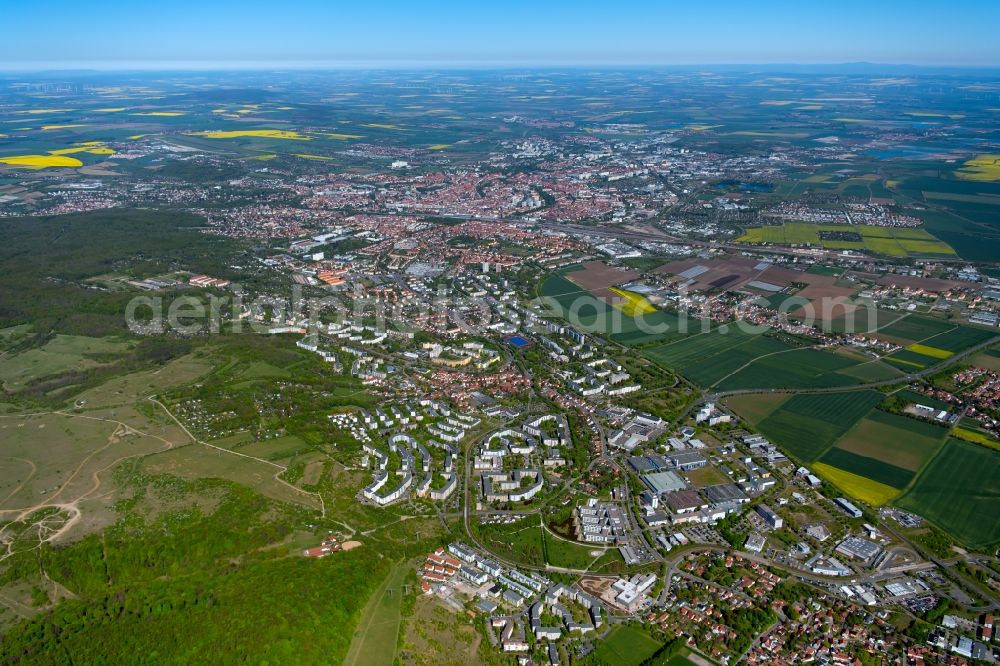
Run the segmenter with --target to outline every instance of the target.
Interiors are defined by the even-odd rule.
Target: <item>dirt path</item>
[[[30,507],[15,509],[0,509],[0,514],[17,514],[10,522],[18,523],[28,518],[33,514],[48,508],[54,508],[69,514],[69,518],[58,528],[54,530],[46,524],[51,517],[43,518],[25,529],[36,527],[41,532],[48,530],[52,532],[40,538],[38,548],[43,543],[56,541],[71,530],[82,518],[82,512],[79,507],[80,502],[90,497],[100,489],[102,484],[100,474],[127,459],[147,455],[147,453],[138,453],[120,457],[91,474],[93,483],[90,489],[70,501],[54,502],[94,457],[111,446],[120,442],[122,437],[133,435],[148,437],[163,442],[165,451],[174,447],[175,443],[162,437],[141,431],[121,421],[79,414],[73,414],[58,410],[28,415],[4,415],[11,417],[23,418],[27,416],[56,415],[68,418],[79,418],[115,424],[115,428],[109,435],[105,444],[92,452],[82,460],[59,487],[43,501]],[[0,561],[14,555],[13,542],[10,542],[6,553],[0,557]],[[13,496],[32,477],[30,476],[5,499]],[[32,461],[17,458],[32,466],[32,476],[38,468]],[[4,526],[0,531],[0,539],[5,538],[9,526]]]
[[[1,504],[15,495],[28,483],[37,471],[37,466],[31,460],[15,457],[10,457],[9,460],[14,460],[26,463],[31,467],[28,477],[23,480],[16,488],[0,501]]]

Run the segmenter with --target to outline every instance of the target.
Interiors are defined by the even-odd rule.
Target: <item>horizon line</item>
[[[509,60],[412,60],[298,60],[276,61],[220,60],[145,60],[125,62],[116,60],[71,62],[63,61],[0,62],[0,74],[171,72],[217,72],[240,71],[248,72],[295,71],[376,70],[434,69],[449,70],[532,69],[549,68],[568,69],[591,68],[731,68],[780,67],[833,69],[838,68],[875,68],[925,70],[943,70],[1000,71],[1000,64],[911,63],[862,60],[858,61],[810,61],[800,62],[778,61],[714,62],[623,61]]]

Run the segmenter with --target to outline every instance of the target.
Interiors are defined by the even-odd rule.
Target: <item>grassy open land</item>
[[[789,396],[781,394],[744,394],[726,397],[723,401],[724,404],[755,427],[768,416],[778,409],[784,402],[788,400]]]
[[[229,480],[251,488],[266,497],[281,501],[295,503],[314,509],[321,508],[315,495],[299,491],[275,478],[282,468],[249,458],[228,453],[199,444],[191,444],[145,458],[144,470],[151,474],[168,474],[184,478],[217,478]]]
[[[92,388],[83,391],[73,397],[77,401],[81,401],[86,409],[141,402],[150,396],[185,385],[207,374],[213,367],[211,353],[196,352],[175,359],[163,365],[152,369],[134,372],[115,377]]]
[[[710,465],[693,470],[683,473],[689,484],[697,488],[703,488],[707,486],[715,486],[724,483],[729,483],[729,478],[719,470]]]
[[[623,403],[634,409],[651,413],[669,421],[678,417],[690,403],[698,397],[696,391],[683,384],[676,388],[668,388],[656,390],[644,390],[634,392],[623,397]]]
[[[97,496],[114,489],[108,487],[111,474],[117,462],[128,457],[145,455],[183,444],[186,438],[176,427],[151,420],[133,409],[122,408],[112,417],[110,413],[58,413],[0,416],[0,506],[8,519],[25,508],[48,504],[74,504],[86,498]]]
[[[413,614],[406,618],[403,644],[399,652],[399,658],[402,663],[420,666],[478,666],[484,663],[479,654],[483,637],[466,617],[455,614],[436,599],[421,597],[416,602]]]
[[[823,463],[815,463],[812,467],[817,474],[836,486],[847,495],[863,501],[873,506],[880,506],[894,499],[900,493],[897,489],[862,476],[850,473]]]
[[[779,225],[748,228],[743,236],[737,239],[738,242],[757,244],[796,245],[810,245],[834,250],[850,249],[897,257],[930,255],[953,256],[956,251],[923,229],[853,225],[849,227],[798,222],[787,222]],[[821,232],[841,232],[848,231],[861,235],[861,241],[827,240],[821,239]]]
[[[847,452],[893,466],[912,473],[919,471],[923,466],[937,451],[947,435],[946,428],[907,417],[874,410],[851,429],[822,460],[839,467],[832,459],[827,459],[831,452]],[[909,478],[899,484],[888,479],[872,476],[877,480],[902,489],[907,485]],[[863,465],[855,468],[847,467],[842,468],[861,474],[865,474]]]
[[[543,566],[547,564],[569,568],[585,568],[603,553],[602,549],[565,540],[551,534],[537,523],[537,519],[530,516],[517,523],[503,526],[481,525],[477,527],[484,544],[500,556],[510,560],[534,566]]]
[[[0,383],[6,391],[17,391],[33,381],[73,369],[84,369],[97,366],[109,361],[135,344],[127,341],[110,338],[100,338],[71,335],[57,335],[41,346],[0,358]]]
[[[774,442],[803,462],[811,462],[817,459],[838,439],[883,399],[882,394],[874,391],[855,391],[829,394],[796,394],[758,424],[760,431]]]
[[[613,629],[606,639],[599,643],[594,653],[595,663],[607,664],[609,666],[637,666],[653,655],[661,645],[659,641],[655,639],[646,631],[636,625],[621,625]]]
[[[1000,515],[1000,475],[996,474],[1000,466],[1000,453],[978,445],[951,438],[943,449],[920,475],[912,486],[896,503],[901,507],[921,515],[948,532],[970,547],[986,547],[1000,542],[1000,521],[987,519]]]
[[[401,606],[404,594],[402,587],[406,580],[407,574],[413,570],[410,565],[404,563],[395,565],[379,588],[371,595],[363,611],[357,628],[353,635],[350,648],[344,662],[345,666],[390,666],[394,663],[401,620]]]

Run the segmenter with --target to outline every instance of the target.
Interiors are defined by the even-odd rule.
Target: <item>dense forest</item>
[[[147,477],[125,468],[117,475],[119,482],[130,476],[131,498],[120,503],[121,519],[114,527],[66,546],[27,551],[7,560],[0,584],[47,575],[77,596],[6,632],[0,642],[0,663],[196,663],[211,655],[215,663],[337,663],[344,660],[360,610],[389,570],[391,560],[364,548],[320,560],[305,559],[281,545],[289,534],[315,518],[310,512],[268,500],[243,487],[215,480],[184,481],[170,476]],[[194,504],[146,521],[140,507],[209,495],[219,500],[213,511],[204,513]]]
[[[83,283],[85,279],[110,272],[140,278],[180,269],[223,277],[236,277],[229,267],[234,255],[243,247],[236,241],[203,233],[204,219],[185,213],[144,210],[107,210],[97,212],[52,217],[0,218],[0,328],[30,322],[38,335],[53,332],[93,336],[127,333],[124,315],[125,305],[136,293],[104,291]]]

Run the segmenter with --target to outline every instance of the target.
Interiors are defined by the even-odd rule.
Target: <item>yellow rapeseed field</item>
[[[248,137],[269,138],[310,141],[311,137],[307,136],[295,131],[285,130],[263,129],[265,130],[222,130],[212,131],[192,132],[191,135],[214,139],[223,139]]]
[[[15,166],[34,169],[55,168],[75,168],[83,166],[83,162],[77,158],[68,156],[75,154],[83,153],[95,155],[112,155],[116,152],[102,141],[87,141],[68,148],[53,150],[43,155],[21,155],[0,157],[0,163]]]
[[[58,113],[62,113],[74,111],[76,109],[32,109],[26,110],[17,111],[16,114],[21,115],[36,115]]]
[[[626,316],[633,316],[649,314],[657,310],[649,301],[649,300],[640,294],[622,289],[616,288],[609,288],[610,291],[620,296],[624,299],[623,303],[617,305]]]
[[[996,450],[1000,451],[1000,441],[990,437],[983,433],[956,426],[952,432],[954,436],[969,442],[978,444]]]
[[[84,164],[78,159],[71,157],[60,155],[23,155],[19,156],[14,156],[0,157],[0,164],[4,164],[34,169],[53,168],[57,167],[70,168],[80,167]]]
[[[915,343],[906,347],[906,350],[922,355],[938,359],[946,359],[952,356],[954,352],[925,345]]]
[[[878,482],[834,467],[824,463],[814,463],[813,468],[819,476],[831,482],[851,497],[861,500],[873,506],[880,506],[894,499],[900,493],[895,488]]]
[[[1000,181],[1000,154],[984,154],[976,156],[977,158],[967,161],[962,168],[958,169],[956,173],[959,177],[968,180],[992,182],[993,181]]]

